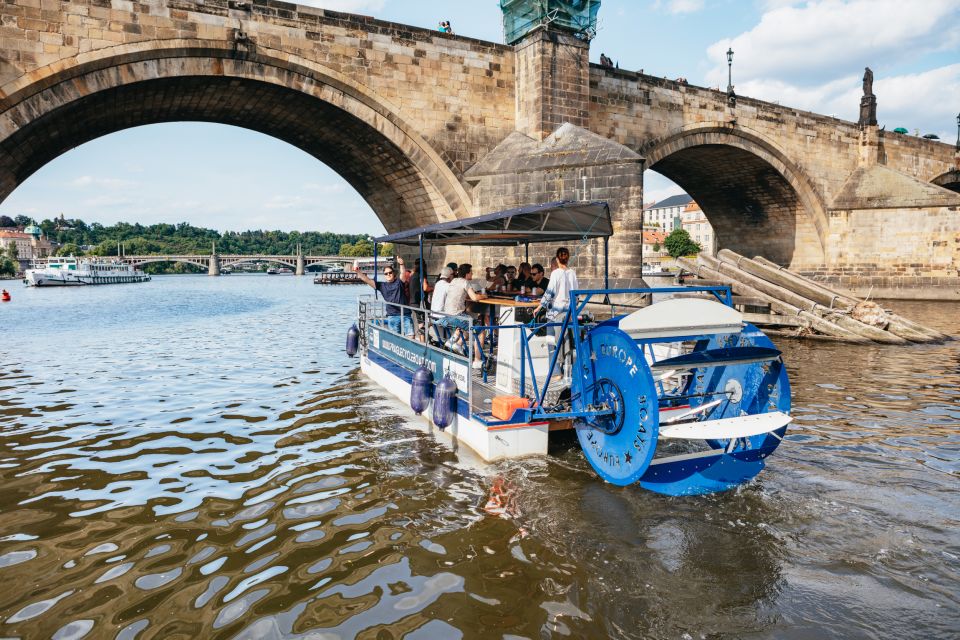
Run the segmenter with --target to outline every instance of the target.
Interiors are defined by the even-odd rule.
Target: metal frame
[[[571,305],[561,322],[532,323],[528,325],[474,325],[472,318],[468,319],[466,357],[470,367],[476,350],[483,363],[483,380],[487,381],[486,365],[499,331],[504,330],[520,330],[520,394],[526,396],[527,374],[529,370],[535,404],[532,414],[533,419],[579,417],[610,414],[609,409],[593,412],[550,412],[543,406],[568,331],[572,330],[577,337],[580,332],[579,316],[595,296],[602,295],[604,301],[592,303],[608,306],[613,310],[618,306],[627,307],[631,305],[616,305],[610,301],[610,296],[701,292],[710,293],[725,305],[732,307],[732,291],[728,286],[694,287],[633,288],[609,289],[609,233],[582,231],[582,239],[602,238],[604,253],[604,288],[571,291]],[[554,208],[560,209],[601,204],[609,222],[609,210],[604,203],[591,202],[587,203],[561,202],[506,211],[464,220],[438,224],[376,238],[374,242],[374,284],[378,281],[379,244],[386,241],[410,243],[415,236],[421,266],[416,275],[422,280],[425,274],[424,245],[431,234],[438,234],[432,239],[438,244],[486,245],[486,242],[471,242],[470,236],[496,233],[496,230],[468,229],[470,224],[505,220],[502,233],[509,233],[509,226],[515,216],[531,214],[544,215],[544,227]],[[552,353],[546,377],[541,386],[536,379],[529,339],[541,330],[560,326],[559,339]],[[423,348],[441,351],[429,344],[429,338],[434,321],[433,314],[439,313],[425,308],[422,295],[419,307],[389,303],[401,309],[401,318],[405,310],[422,313],[425,321]],[[570,232],[549,232],[542,229],[534,234],[532,242],[550,242],[556,240],[556,236],[571,237]],[[649,338],[638,341],[642,346],[658,342],[674,342],[697,339],[703,336],[673,336],[669,338]],[[490,354],[486,353],[479,341],[480,331],[490,331]],[[509,243],[498,240],[493,244],[524,244],[525,258],[528,263],[530,237]],[[470,369],[468,395],[471,417],[473,414],[473,374]],[[573,347],[577,360],[588,355],[580,353],[583,344],[575,338]],[[458,238],[440,238],[439,233],[454,231],[462,235]],[[378,292],[375,285],[373,297],[377,300]]]

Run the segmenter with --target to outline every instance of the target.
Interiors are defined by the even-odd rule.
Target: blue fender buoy
[[[414,372],[411,385],[410,398],[410,405],[413,411],[418,415],[427,409],[431,394],[431,388],[433,381],[432,373],[426,366],[421,366]]]
[[[352,357],[357,353],[359,345],[359,339],[360,333],[355,323],[348,330],[346,338],[346,351],[347,355]]]
[[[442,430],[452,423],[456,413],[457,391],[456,382],[447,374],[436,386],[434,394],[433,415],[433,421],[436,426]]]

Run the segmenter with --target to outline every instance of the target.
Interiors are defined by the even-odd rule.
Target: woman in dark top
[[[425,303],[423,283],[423,269],[420,259],[415,259],[413,270],[408,279],[410,305],[418,307],[427,305],[421,305],[421,302]]]

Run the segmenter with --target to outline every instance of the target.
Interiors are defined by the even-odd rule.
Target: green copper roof
[[[536,28],[549,25],[550,28],[569,32],[588,40],[596,34],[597,16],[601,4],[600,0],[499,0],[503,16],[505,40],[507,44],[514,44]]]

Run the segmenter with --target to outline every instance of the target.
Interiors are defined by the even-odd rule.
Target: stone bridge
[[[295,270],[296,275],[303,275],[309,267],[318,265],[346,267],[355,260],[368,260],[373,258],[362,258],[339,256],[312,256],[299,254],[289,255],[276,255],[254,254],[246,255],[214,254],[204,255],[122,255],[119,260],[136,268],[141,267],[146,264],[165,262],[175,262],[191,264],[207,270],[209,275],[220,275],[222,267],[231,267],[246,263],[269,263],[287,266]]]
[[[749,255],[759,255],[855,288],[874,286],[874,294],[960,296],[960,156],[952,146],[743,97],[731,103],[726,93],[589,64],[589,41],[554,25],[534,28],[508,46],[357,16],[267,0],[5,0],[0,7],[0,201],[43,165],[77,145],[128,127],[171,121],[209,121],[250,128],[291,143],[333,168],[364,197],[389,231],[537,202],[584,198],[609,200],[615,219],[612,276],[624,285],[639,276],[643,170],[649,167],[675,180],[697,200],[716,229],[718,244]],[[585,248],[576,253],[576,265],[586,276],[598,274],[599,253]]]

